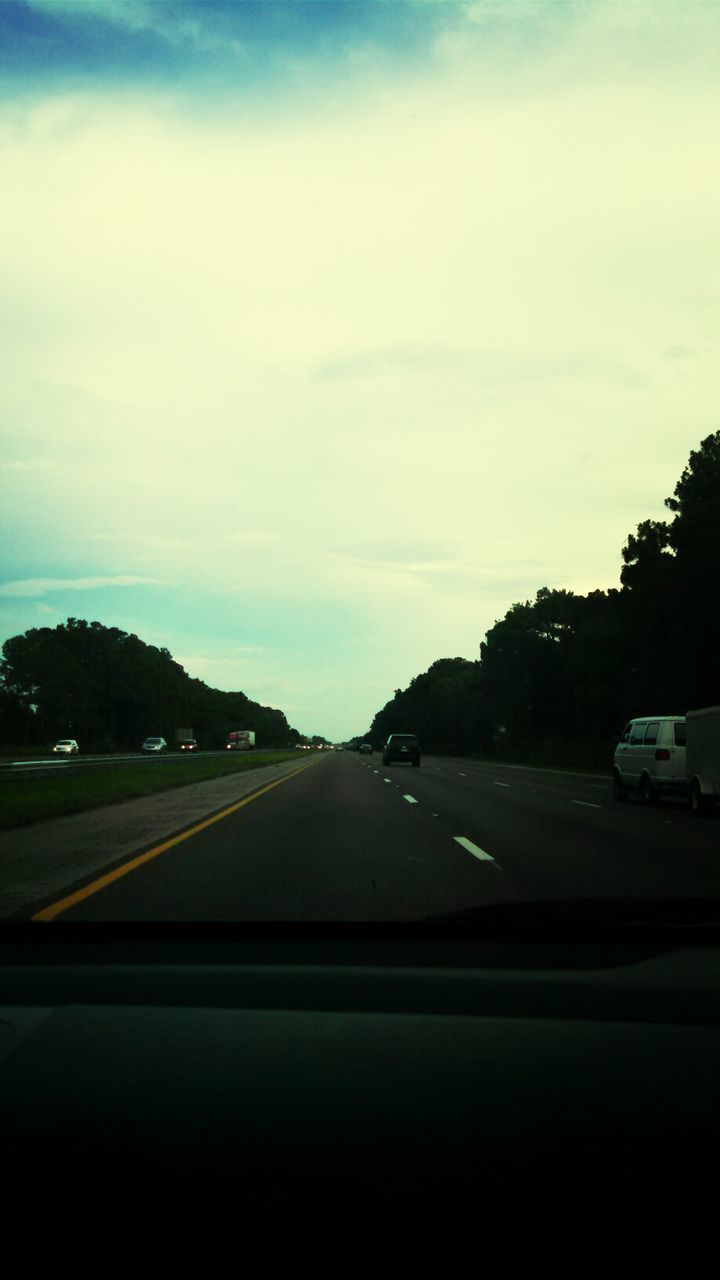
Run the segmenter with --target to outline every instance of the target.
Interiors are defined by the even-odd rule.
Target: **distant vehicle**
[[[197,752],[198,746],[196,739],[192,738],[189,738],[178,741],[178,750],[182,752]]]
[[[167,752],[168,748],[166,740],[162,737],[149,737],[144,742],[142,746],[143,753],[163,753]]]
[[[419,767],[421,762],[420,757],[420,749],[417,736],[413,734],[393,734],[388,737],[383,750],[383,765],[389,765],[395,762],[409,763],[414,767]]]
[[[79,752],[79,747],[76,740],[68,739],[64,739],[58,741],[53,748],[53,752],[59,754],[75,754]]]
[[[248,730],[228,732],[226,747],[229,750],[251,750],[255,748],[255,732]]]
[[[373,749],[371,744],[366,742],[360,745],[359,749],[360,753],[373,754]]]
[[[686,716],[648,716],[632,719],[626,726],[614,754],[613,777],[613,794],[616,800],[625,800],[630,792],[636,794],[647,804],[657,804],[662,795],[673,794],[681,796],[687,794],[686,771]]]

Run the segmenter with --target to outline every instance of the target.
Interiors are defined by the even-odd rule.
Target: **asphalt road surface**
[[[266,921],[411,920],[495,902],[624,895],[655,896],[703,896],[720,894],[720,818],[698,819],[680,802],[665,801],[657,808],[613,801],[608,778],[432,757],[424,758],[421,768],[382,765],[381,755],[331,754],[267,788],[262,786],[241,807],[163,851],[160,844],[113,870],[111,875],[68,890],[51,904],[52,919],[106,921],[223,920]]]

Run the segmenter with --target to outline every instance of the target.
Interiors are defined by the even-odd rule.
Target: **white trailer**
[[[686,718],[687,743],[686,750],[686,774],[690,805],[696,814],[710,812],[720,796],[720,706],[688,711]]]
[[[228,750],[253,750],[255,747],[255,732],[248,730],[236,730],[229,732],[226,745]]]

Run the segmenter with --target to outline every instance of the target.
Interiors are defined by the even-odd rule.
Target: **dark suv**
[[[388,765],[394,762],[409,762],[415,767],[420,767],[420,750],[417,736],[413,734],[391,734],[388,739],[383,750],[383,764]]]

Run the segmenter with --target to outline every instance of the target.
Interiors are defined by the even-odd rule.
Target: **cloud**
[[[40,470],[46,469],[50,464],[48,462],[28,460],[17,460],[0,463],[0,469],[5,470],[12,470],[22,472]]]
[[[485,386],[516,386],[521,383],[593,380],[608,384],[643,386],[647,384],[647,374],[593,345],[585,349],[568,346],[565,350],[536,348],[531,351],[512,349],[479,350],[446,347],[440,344],[423,346],[393,346],[339,354],[314,372],[318,380],[366,379],[410,374],[417,379],[437,378],[438,374],[449,374],[455,379],[460,377]]]
[[[700,353],[698,349],[694,347],[680,344],[668,347],[663,352],[661,357],[665,360],[683,360],[696,358]]]
[[[232,24],[226,21],[222,10],[216,10],[209,21],[205,6],[197,6],[185,0],[178,6],[151,0],[82,0],[81,5],[75,0],[29,0],[30,7],[55,19],[61,18],[74,25],[93,23],[105,24],[134,33],[149,33],[159,37],[171,44],[187,45],[205,53],[227,50],[228,44],[239,50],[243,46],[232,36]]]
[[[257,645],[242,645],[229,648],[221,647],[215,654],[205,654],[177,655],[176,660],[184,666],[196,667],[201,666],[217,666],[248,655],[255,655],[266,652],[266,647]]]
[[[67,591],[88,591],[102,588],[144,585],[166,585],[159,579],[149,578],[130,575],[117,575],[113,576],[78,578],[74,579],[38,578],[12,581],[0,584],[0,596],[8,598],[41,596],[52,592]]]

